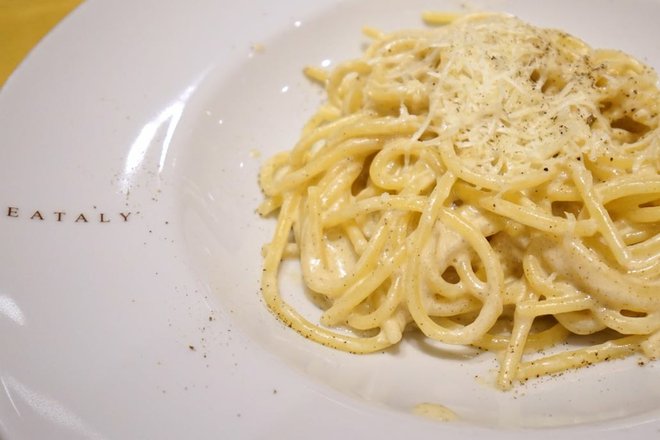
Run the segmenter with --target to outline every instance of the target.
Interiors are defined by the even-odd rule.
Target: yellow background
[[[0,87],[28,53],[33,46],[37,44],[44,35],[67,14],[83,0],[0,0]]]

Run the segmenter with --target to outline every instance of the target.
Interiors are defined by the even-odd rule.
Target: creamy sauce
[[[420,403],[414,407],[413,412],[418,415],[426,417],[434,420],[446,422],[455,420],[459,417],[451,410],[443,405],[431,403]]]

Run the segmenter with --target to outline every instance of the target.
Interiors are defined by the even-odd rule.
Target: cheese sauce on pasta
[[[261,290],[267,304],[280,320],[307,338],[336,349],[357,353],[377,352],[401,341],[406,331],[417,329],[440,343],[470,345],[499,353],[500,369],[496,384],[504,390],[526,379],[638,353],[655,358],[660,352],[660,151],[658,78],[652,69],[622,52],[596,49],[561,31],[537,28],[504,14],[473,14],[455,18],[443,14],[427,14],[427,20],[451,22],[445,26],[388,33],[365,29],[372,42],[360,58],[341,63],[331,71],[308,67],[305,74],[325,85],[327,100],[305,126],[299,141],[291,150],[273,156],[261,169],[260,184],[266,198],[259,210],[261,215],[278,214],[277,227],[271,243],[266,246]],[[319,323],[311,321],[282,299],[278,283],[281,260],[292,258],[300,261],[304,285],[323,312]],[[596,334],[600,342],[543,356],[538,351],[563,343],[571,334],[584,338]]]

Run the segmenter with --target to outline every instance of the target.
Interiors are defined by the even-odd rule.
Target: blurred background
[[[29,52],[53,27],[83,1],[81,0],[0,0],[0,88],[7,79]]]

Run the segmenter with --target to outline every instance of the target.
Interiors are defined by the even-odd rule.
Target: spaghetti
[[[624,53],[595,49],[561,31],[537,28],[507,14],[474,14],[456,18],[447,14],[426,14],[426,19],[450,24],[439,27],[386,34],[370,28],[364,31],[373,40],[361,58],[340,64],[331,72],[308,67],[305,74],[325,85],[328,101],[311,117],[294,149],[274,156],[261,168],[260,185],[267,198],[259,209],[261,215],[279,214],[273,241],[264,248],[263,296],[269,308],[285,323],[309,339],[337,349],[358,353],[374,352],[398,343],[406,331],[416,328],[440,343],[470,345],[499,353],[498,387],[508,390],[515,382],[639,352],[653,358],[660,354],[660,138],[658,107],[660,98],[655,71]],[[304,284],[322,311],[320,322],[313,322],[283,300],[277,284],[282,259],[300,259]],[[548,355],[532,354],[561,343],[573,335],[584,338],[593,335],[598,342]]]

